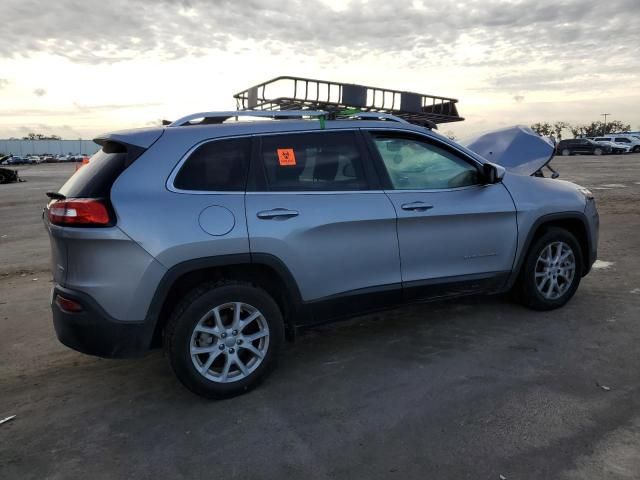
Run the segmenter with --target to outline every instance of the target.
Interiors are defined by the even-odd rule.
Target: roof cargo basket
[[[456,105],[457,99],[415,93],[353,84],[349,84],[289,76],[281,76],[249,88],[234,95],[239,110],[283,111],[290,110],[321,110],[329,112],[337,116],[350,116],[357,112],[375,112],[397,116],[411,123],[428,126],[435,124],[465,120],[458,113]]]

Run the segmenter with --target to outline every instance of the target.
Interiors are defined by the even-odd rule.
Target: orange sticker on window
[[[296,162],[294,150],[291,147],[286,149],[277,149],[277,153],[280,166],[292,166],[296,165]]]

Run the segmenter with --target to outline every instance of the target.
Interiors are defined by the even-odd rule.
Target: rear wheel
[[[525,306],[537,310],[550,310],[563,306],[575,294],[581,279],[583,267],[583,261],[580,247],[574,236],[569,232],[563,229],[554,227],[549,229],[533,243],[523,264],[517,284],[515,288],[519,299]]]
[[[636,153],[640,152],[640,145],[638,145],[634,147],[632,151],[635,153]]]
[[[565,148],[561,152],[563,156],[568,156],[572,153],[571,152],[570,150]]]
[[[164,345],[171,367],[180,381],[193,392],[208,398],[225,398],[243,393],[257,386],[275,366],[284,338],[284,328],[282,316],[276,303],[265,291],[250,284],[240,283],[213,284],[209,283],[195,289],[180,302],[169,320],[165,330]]]

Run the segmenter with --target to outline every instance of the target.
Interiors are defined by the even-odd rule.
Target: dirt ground
[[[69,164],[22,167],[25,183],[0,186],[0,419],[16,414],[16,419],[0,425],[0,479],[230,478],[354,478],[539,479],[640,479],[640,155],[623,156],[558,158],[553,164],[564,178],[594,189],[601,216],[600,262],[583,281],[574,299],[561,310],[543,313],[529,311],[501,297],[475,298],[445,303],[415,305],[310,330],[287,348],[281,367],[257,390],[239,398],[211,403],[189,393],[173,378],[160,350],[137,360],[106,360],[86,356],[63,347],[55,338],[49,306],[49,244],[40,219],[46,191],[57,189],[74,169]]]

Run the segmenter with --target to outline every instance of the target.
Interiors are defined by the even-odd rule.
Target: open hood
[[[514,126],[486,133],[476,138],[466,145],[466,147],[491,162],[501,165],[509,171],[525,175],[531,175],[548,164],[555,152],[555,148],[551,140],[540,136],[526,126]]]

